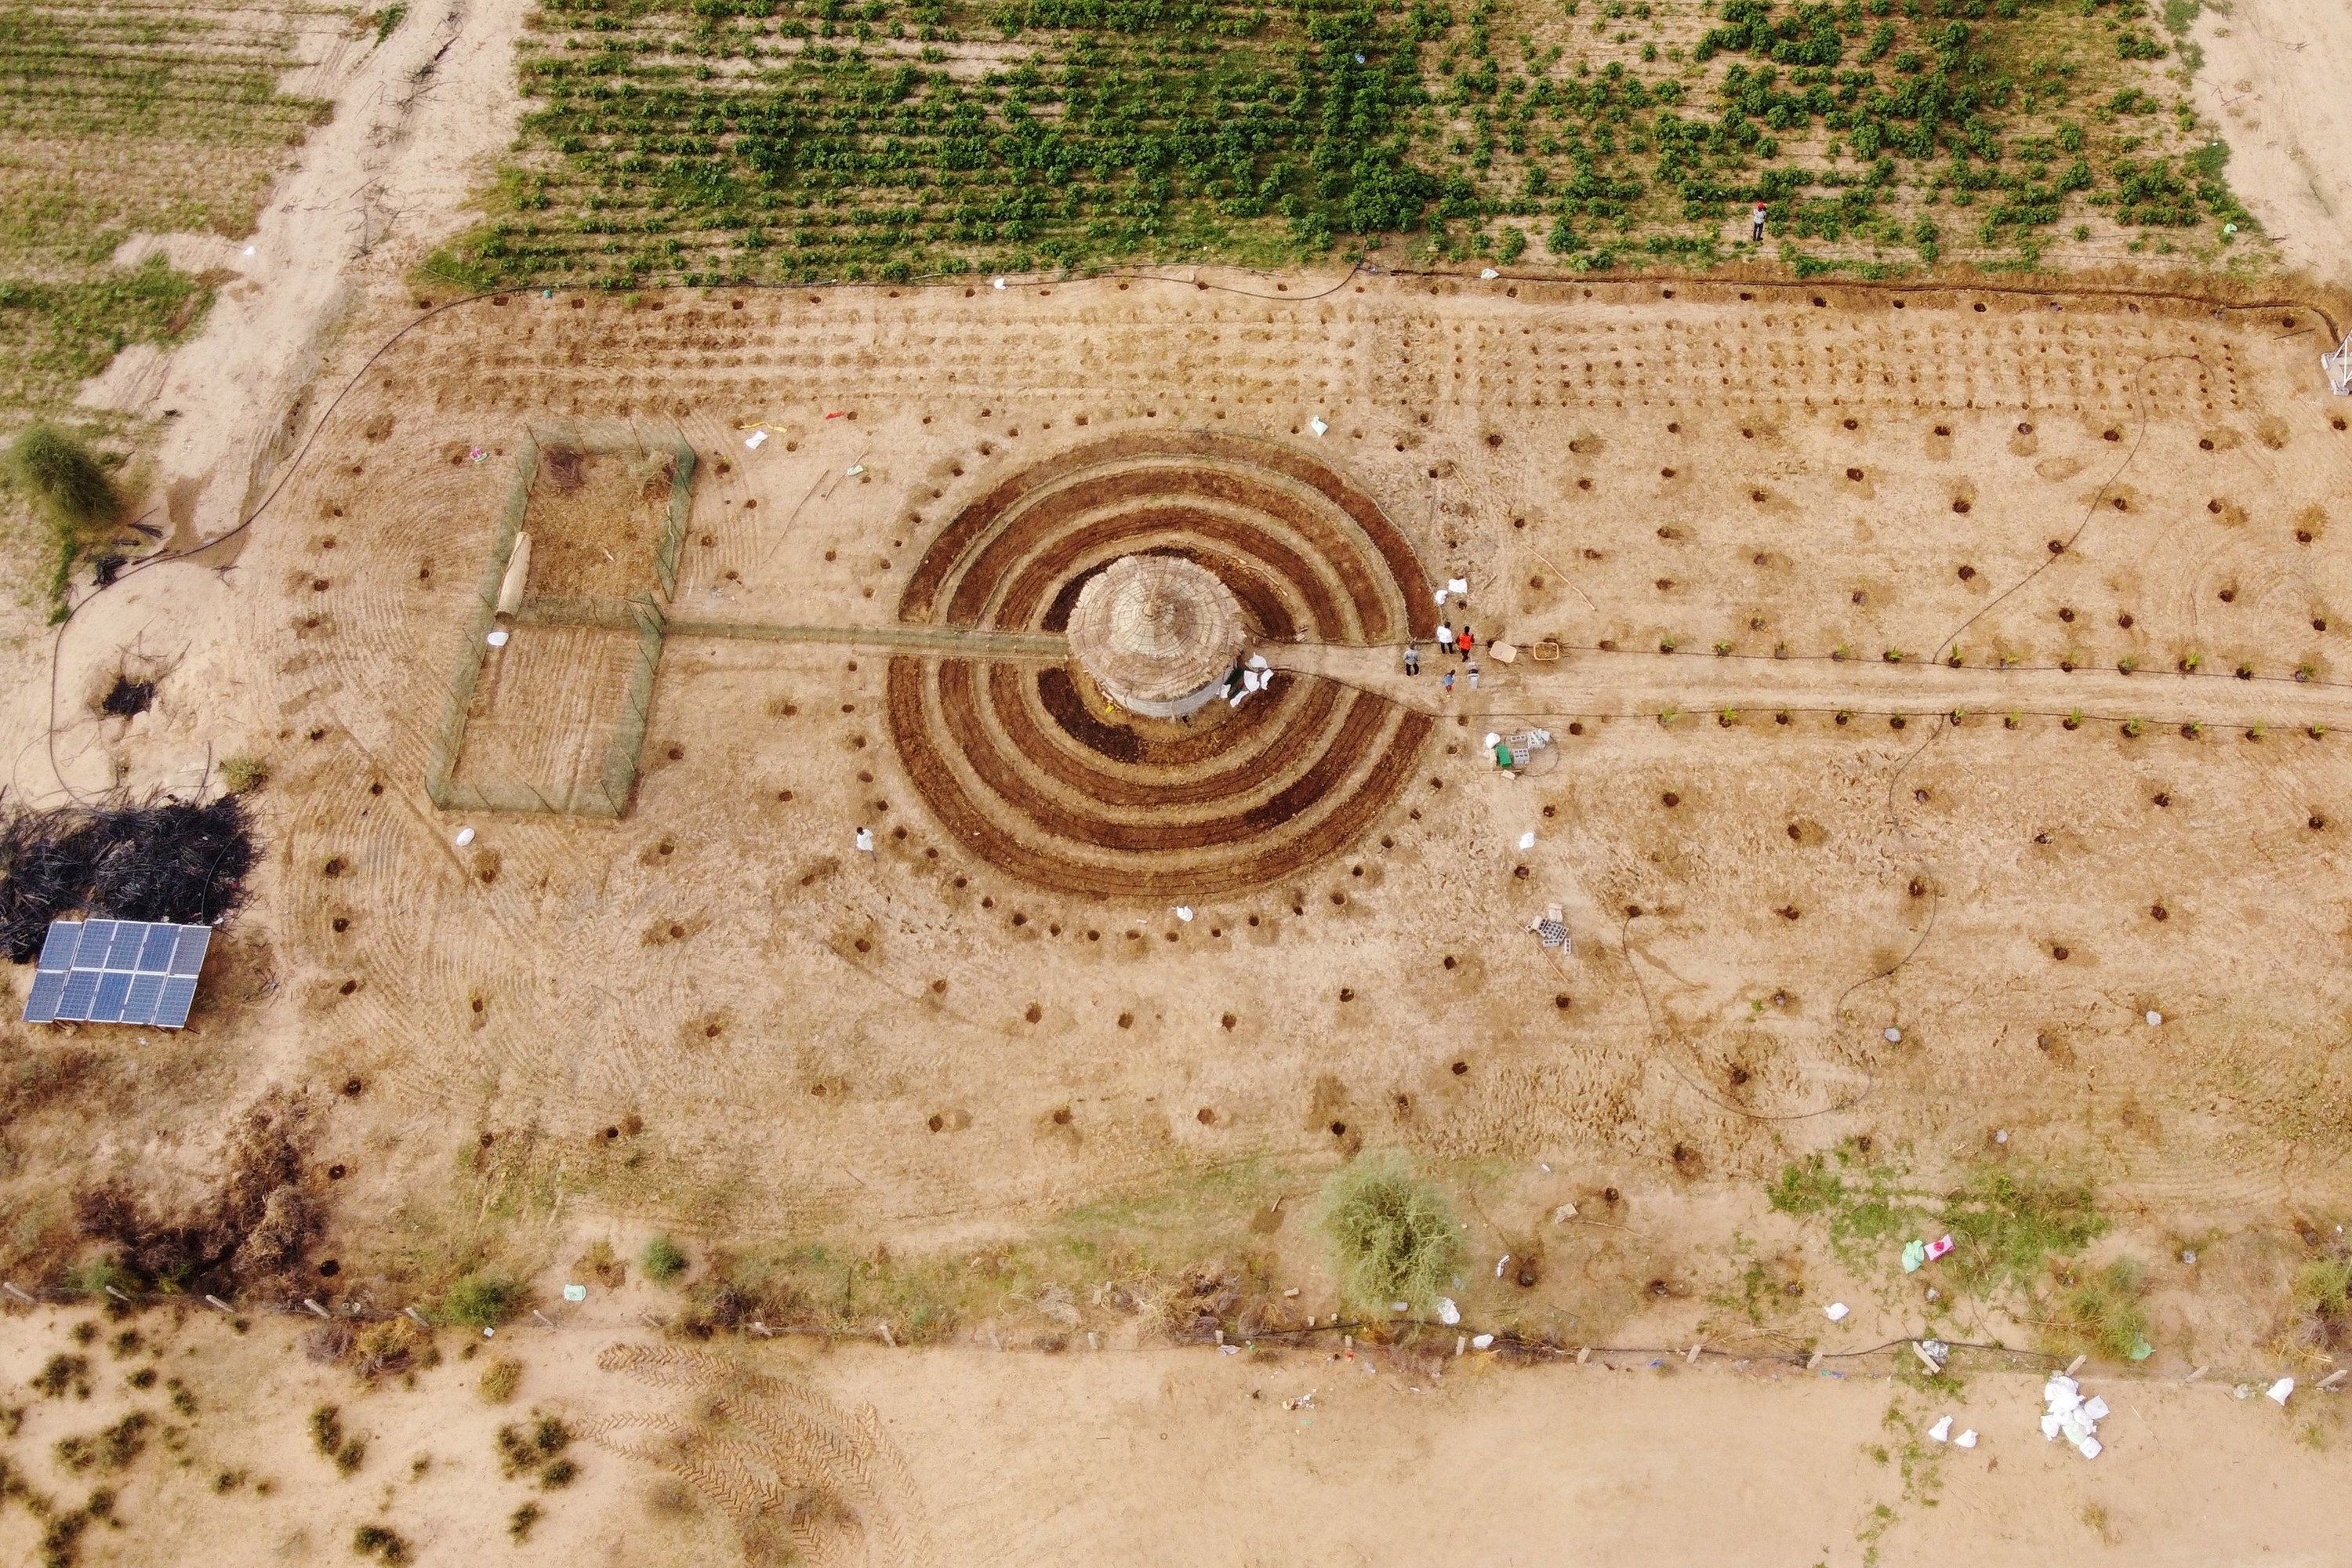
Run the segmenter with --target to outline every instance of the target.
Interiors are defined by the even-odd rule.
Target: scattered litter
[[[468,826],[460,829],[455,837],[455,843],[461,847],[468,846],[475,840],[476,833],[472,827]]]
[[[1497,270],[1491,268],[1481,268],[1480,278],[1485,280],[1492,280],[1499,277]]]
[[[1950,1234],[1946,1234],[1937,1241],[1928,1245],[1926,1253],[1927,1260],[1931,1261],[1939,1259],[1954,1249],[1955,1243]]]
[[[1471,1343],[1473,1348],[1483,1350],[1490,1348],[1496,1340],[1492,1333],[1481,1333],[1472,1337]]]
[[[1262,654],[1253,652],[1245,662],[1248,668],[1262,672],[1269,672],[1272,668],[1269,662]]]
[[[1403,1301],[1396,1301],[1391,1304],[1391,1309],[1394,1313],[1401,1314],[1407,1313],[1410,1310],[1410,1303]]]
[[[746,447],[756,451],[769,437],[769,432],[763,429],[753,432],[745,441]]]
[[[1913,1342],[1912,1347],[1916,1356],[1927,1368],[1931,1375],[1938,1375],[1944,1371],[1949,1357],[1949,1347],[1937,1340],[1932,1338]]]
[[[1511,1258],[1512,1255],[1507,1254],[1501,1257],[1495,1267],[1495,1278],[1501,1279],[1505,1269]]]
[[[1449,580],[1446,585],[1447,591],[1454,596],[1466,597],[1469,590],[1469,585],[1466,579],[1456,577]]]
[[[860,463],[851,465],[846,470],[845,477],[856,477],[866,473],[866,466]]]
[[[2080,1384],[2068,1373],[2053,1374],[2044,1384],[2045,1413],[2039,1421],[2046,1440],[2056,1441],[2062,1436],[2086,1459],[2095,1458],[2104,1448],[2095,1436],[2098,1423],[2109,1413],[2104,1399],[2095,1396],[2086,1401],[2082,1397]]]
[[[1434,598],[1436,605],[1442,607],[1446,602],[1448,595],[1446,591],[1439,588],[1434,595]]]
[[[257,255],[257,247],[249,245],[244,248],[242,253],[245,258],[251,258]]]
[[[504,628],[496,628],[487,634],[486,641],[490,647],[506,647],[509,639],[509,633]]]
[[[483,1328],[483,1336],[487,1339],[493,1338],[495,1333],[494,1328],[488,1327]]]
[[[1898,1027],[1889,1026],[1884,1032],[1884,1037],[1887,1042],[1900,1044],[1902,1037],[1902,1033]]]
[[[1926,1299],[1930,1304],[1940,1300],[1940,1291],[1933,1287],[1926,1291]]]
[[[1437,1304],[1437,1310],[1440,1321],[1448,1326],[1458,1325],[1461,1320],[1461,1313],[1455,1302],[1449,1298],[1439,1298]]]
[[[2198,1254],[2192,1249],[2184,1249],[2180,1255],[2181,1261],[2187,1265],[2195,1265]]]
[[[1555,904],[1549,906],[1545,915],[1532,923],[1529,929],[1538,935],[1542,945],[1549,949],[1561,949],[1570,946],[1570,933],[1565,921],[1561,905]],[[1571,1216],[1574,1212],[1574,1205],[1563,1205]],[[1555,1223],[1559,1223],[1559,1211],[1555,1211]]]
[[[829,420],[845,417],[846,411],[831,411],[823,416],[825,420]]]
[[[470,461],[477,464],[486,461],[490,455],[487,448],[477,446],[470,448],[468,456]]]
[[[1927,1257],[1927,1247],[1924,1241],[1916,1238],[1906,1243],[1901,1253],[1901,1265],[1906,1273],[1915,1272],[1926,1263]]]
[[[2128,1353],[2129,1359],[2137,1363],[2144,1361],[2153,1354],[2154,1346],[2144,1338],[2137,1341]]]
[[[1937,1420],[1928,1429],[1927,1435],[1931,1440],[1939,1443],[1948,1442],[1953,1421],[1952,1416],[1945,1415]]]
[[[1521,835],[1517,847],[1521,850],[1528,850],[1535,847],[1536,836],[1531,830]]]
[[[2233,222],[2223,225],[2223,234],[2228,235],[2234,235],[2238,230],[2238,226]]]
[[[1502,742],[1499,733],[1490,731],[1485,735],[1483,744],[1490,749]]]
[[[568,1303],[578,1303],[586,1300],[587,1289],[583,1284],[565,1284],[562,1289],[562,1299]]]
[[[855,841],[856,848],[860,851],[870,853],[875,852],[875,839],[873,830],[869,827],[861,827],[856,830]]]
[[[1997,1144],[2005,1145],[2009,1140],[2009,1132],[2004,1129],[1995,1131],[1994,1140]]]
[[[1507,641],[1496,641],[1489,644],[1489,651],[1498,663],[1507,665],[1516,661],[1519,651],[1516,646]]]
[[[1176,906],[1173,911],[1180,921],[1189,923],[1193,920],[1193,911],[1190,906]]]
[[[1978,1435],[1974,1429],[1966,1429],[1953,1439],[1954,1446],[1962,1448],[1973,1448],[1978,1444]]]
[[[2333,1393],[2352,1373],[2352,1369],[2339,1369],[2322,1379],[2315,1386],[2319,1391]]]
[[[993,279],[993,288],[998,290],[1004,290],[1007,286],[1007,279],[1001,276]]]
[[[2265,1396],[2284,1408],[2295,1387],[2295,1380],[2291,1376],[2282,1378],[2270,1386]]]
[[[1318,416],[1309,420],[1309,427],[1315,436],[1319,438],[1325,435],[1329,427],[1327,422]]]
[[[2162,1014],[2155,1010],[2150,1010],[2146,1013],[2145,1017],[2147,1025],[2151,1027],[2159,1026],[2163,1021]]]
[[[1550,1222],[1555,1225],[1563,1225],[1575,1218],[1578,1213],[1576,1205],[1571,1202],[1561,1204],[1553,1209],[1550,1215]]]
[[[1226,1344],[1219,1347],[1221,1352],[1229,1355],[1236,1355],[1240,1352],[1241,1347],[1234,1344]]]
[[[1833,1322],[1842,1321],[1850,1315],[1851,1310],[1844,1302],[1833,1302],[1825,1309],[1825,1316]]]
[[[2252,1391],[2250,1385],[2241,1384],[2233,1389],[2233,1397],[2242,1402],[2251,1397]]]

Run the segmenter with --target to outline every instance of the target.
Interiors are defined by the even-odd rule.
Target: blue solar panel
[[[27,1023],[47,1023],[56,1020],[58,1002],[68,977],[65,971],[37,972],[29,993],[23,1020]]]
[[[89,1011],[89,1020],[95,1022],[120,1022],[122,1016],[122,1007],[133,975],[126,972],[110,970],[102,973]]]
[[[189,1015],[197,986],[196,978],[174,976],[165,980],[154,1016],[154,1023],[161,1027],[176,1028],[184,1026]]]
[[[153,923],[146,927],[146,933],[136,967],[142,973],[163,973],[169,970],[173,955],[179,941],[180,928],[165,923]]]
[[[211,928],[199,925],[180,928],[178,946],[168,972],[174,975],[193,977],[198,975],[213,933]]]
[[[90,1005],[99,984],[100,973],[93,970],[78,970],[70,973],[61,993],[56,1016],[59,1021],[78,1021],[89,1019]]]
[[[89,1021],[179,1028],[186,1023],[212,934],[210,927],[92,919],[87,921],[53,921],[22,1015],[27,1023]]]
[[[124,1004],[121,1022],[144,1025],[152,1023],[157,1005],[167,977],[162,973],[142,973],[132,976]]]
[[[102,966],[109,970],[135,971],[149,927],[143,922],[124,921],[118,925]]]
[[[59,972],[70,969],[83,930],[82,924],[69,921],[52,921],[37,965],[40,973]]]

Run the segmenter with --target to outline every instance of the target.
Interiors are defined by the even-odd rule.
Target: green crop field
[[[29,413],[68,403],[77,384],[129,342],[167,340],[194,325],[210,293],[205,281],[171,269],[160,258],[129,269],[110,264],[115,248],[131,233],[199,230],[235,237],[249,231],[272,180],[285,168],[327,106],[279,93],[278,77],[299,65],[291,51],[299,10],[284,5],[242,7],[228,0],[199,5],[46,0],[0,10],[0,430]]]
[[[2223,149],[2189,110],[2176,37],[2139,0],[1856,0],[1790,6],[1766,0],[1561,0],[1517,5],[1311,0],[1276,9],[1234,0],[1009,0],[994,6],[880,0],[545,0],[518,68],[531,112],[483,225],[434,260],[433,271],[473,287],[552,283],[616,288],[920,276],[1144,260],[1293,261],[1386,244],[1396,257],[1552,260],[1584,268],[1758,258],[1742,223],[1748,202],[1773,204],[1764,259],[1874,273],[1947,259],[2014,267],[2153,250],[2221,261],[2252,226],[2219,178]]]

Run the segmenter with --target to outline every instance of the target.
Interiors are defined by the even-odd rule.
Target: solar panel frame
[[[185,1026],[213,932],[208,926],[100,920],[51,921],[26,998],[23,1019],[26,1023],[100,1022],[179,1028]]]

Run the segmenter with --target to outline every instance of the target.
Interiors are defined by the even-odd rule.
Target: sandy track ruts
[[[727,1430],[707,1430],[682,1418],[636,1413],[604,1418],[586,1425],[593,1440],[678,1473],[741,1522],[780,1513],[801,1495],[822,1491],[847,1506],[856,1525],[855,1542],[844,1542],[795,1519],[795,1541],[817,1561],[865,1561],[916,1568],[932,1556],[915,1516],[918,1494],[912,1478],[869,1405],[851,1411],[797,1381],[746,1371],[713,1355],[682,1349],[614,1343],[597,1356],[597,1367],[661,1389],[697,1395],[696,1420]],[[649,1429],[665,1439],[657,1445],[628,1444],[624,1435]]]

